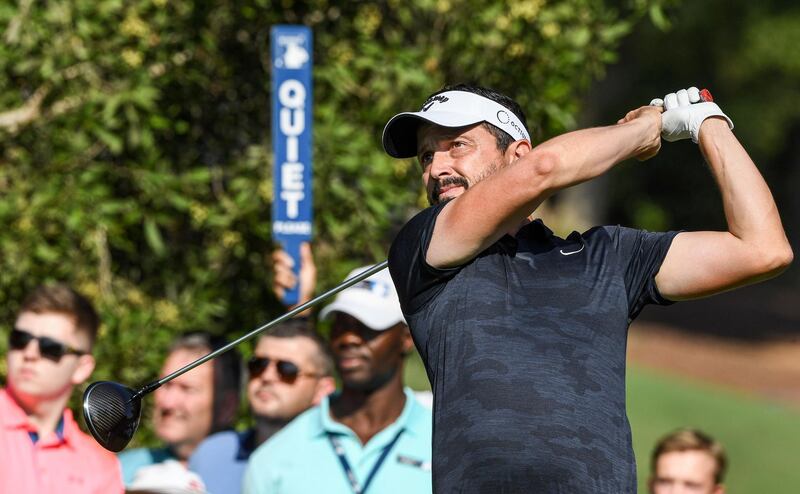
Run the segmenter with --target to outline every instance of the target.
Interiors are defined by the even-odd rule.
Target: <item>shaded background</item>
[[[564,0],[493,1],[433,0],[363,2],[239,0],[208,3],[184,0],[22,1],[0,5],[0,245],[0,312],[8,327],[24,294],[43,281],[66,280],[88,294],[99,307],[104,323],[96,354],[99,365],[94,377],[136,385],[155,377],[170,339],[183,330],[201,328],[236,337],[283,312],[269,289],[271,166],[268,32],[275,23],[305,23],[314,30],[315,249],[322,291],[339,281],[352,267],[381,260],[397,228],[425,203],[415,162],[391,160],[380,149],[380,132],[389,115],[415,106],[446,82],[473,81],[517,96],[538,140],[581,126],[613,123],[628,110],[690,83],[710,88],[772,187],[791,242],[798,251],[800,130],[800,9],[790,1]],[[641,479],[646,471],[648,451],[656,437],[679,425],[702,425],[731,447],[731,492],[789,492],[800,474],[786,460],[796,458],[800,401],[792,390],[794,366],[767,366],[798,347],[800,269],[796,264],[780,278],[719,297],[646,310],[631,332],[630,411]],[[715,229],[725,227],[717,191],[693,143],[666,144],[660,156],[646,163],[624,163],[603,178],[558,195],[539,211],[556,230],[565,233],[605,221],[650,229]],[[408,374],[416,387],[428,386],[413,361]],[[142,427],[133,445],[155,442],[149,427]],[[712,372],[710,353],[723,348],[728,354]],[[771,371],[753,383],[755,374],[742,361]]]

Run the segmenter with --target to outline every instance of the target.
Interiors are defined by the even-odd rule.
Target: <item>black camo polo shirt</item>
[[[434,394],[433,483],[437,493],[636,493],[636,473],[625,403],[625,357],[628,325],[647,303],[668,304],[655,287],[654,278],[676,233],[652,233],[620,227],[599,227],[561,239],[539,221],[526,225],[513,237],[506,235],[464,266],[443,271],[429,267],[424,260],[434,224],[443,204],[426,209],[405,225],[390,248],[389,265],[411,333],[424,361]]]

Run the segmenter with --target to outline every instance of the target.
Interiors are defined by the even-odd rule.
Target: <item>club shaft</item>
[[[371,267],[365,271],[344,281],[344,282],[307,302],[295,308],[274,320],[263,325],[222,347],[158,380],[147,384],[138,391],[135,396],[139,397],[156,389],[165,383],[195,368],[240,344],[251,339],[266,330],[314,306],[320,302],[386,268],[388,261],[384,261]]]

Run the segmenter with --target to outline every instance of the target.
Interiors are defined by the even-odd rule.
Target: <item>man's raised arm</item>
[[[754,163],[732,132],[720,111],[719,115],[704,119],[694,118],[696,128],[691,133],[706,160],[719,187],[728,228],[726,232],[686,232],[676,236],[656,278],[656,283],[661,294],[671,300],[682,300],[706,296],[773,277],[786,269],[793,259],[793,254],[781,223],[779,212],[767,185]],[[676,116],[688,121],[697,107],[683,98],[682,106],[673,99],[674,108],[669,108],[669,101],[666,97],[667,111],[664,115],[665,122],[675,112]]]
[[[599,176],[616,164],[634,156],[645,159],[655,155],[660,148],[661,108],[641,107],[629,113],[618,125],[574,131],[551,139],[531,149],[528,141],[516,141],[503,153],[497,150],[497,162],[490,162],[484,153],[482,175],[472,177],[468,189],[444,207],[437,219],[426,257],[427,264],[439,268],[451,267],[466,263],[505,234],[515,232],[532,212],[548,197],[557,191]],[[429,194],[437,182],[446,184],[449,177],[466,175],[463,163],[473,153],[482,153],[481,144],[467,132],[436,138],[426,138],[424,128],[420,133],[420,157]]]

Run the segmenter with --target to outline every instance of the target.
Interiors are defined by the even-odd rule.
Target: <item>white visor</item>
[[[392,117],[386,125],[383,132],[382,141],[385,151],[394,158],[409,158],[417,155],[417,131],[420,124],[426,122],[449,128],[463,127],[486,121],[506,132],[515,140],[530,140],[529,133],[517,116],[510,110],[497,102],[474,93],[463,91],[449,91],[435,95],[426,101],[419,112],[403,112]]]

